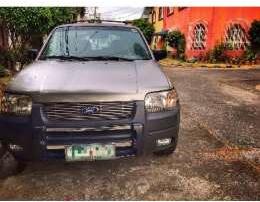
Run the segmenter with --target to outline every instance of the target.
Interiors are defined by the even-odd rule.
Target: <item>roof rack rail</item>
[[[99,23],[106,22],[117,23],[130,24],[133,22],[129,20],[130,21],[123,21],[109,20],[92,19],[90,20],[80,20],[72,22],[74,23]]]

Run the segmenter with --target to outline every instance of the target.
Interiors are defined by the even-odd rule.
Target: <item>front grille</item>
[[[111,120],[130,119],[134,116],[135,112],[135,102],[102,102],[98,103],[49,103],[44,105],[43,111],[48,120],[75,121],[94,120],[98,121],[99,120]],[[85,109],[92,109],[91,113],[87,113],[89,112]]]
[[[47,150],[45,154],[47,158],[60,158],[65,159],[65,154],[64,149],[68,146],[72,145],[83,144],[87,145],[88,144],[98,143],[103,144],[114,144],[116,148],[116,157],[122,157],[133,156],[137,154],[137,129],[141,128],[139,124],[134,125],[130,124],[113,125],[110,124],[108,125],[94,127],[74,128],[56,128],[50,127],[46,128],[45,133],[46,148]]]

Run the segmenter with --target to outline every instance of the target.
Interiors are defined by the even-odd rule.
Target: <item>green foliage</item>
[[[151,42],[152,36],[155,30],[154,29],[153,25],[151,23],[144,19],[137,19],[133,21],[132,24],[140,29],[143,33],[145,37],[149,44]]]
[[[54,27],[60,24],[68,22],[74,19],[76,15],[81,11],[79,8],[74,8],[36,7],[2,7],[0,10],[0,24],[4,25],[10,33],[9,35],[11,42],[10,47],[8,47],[6,58],[13,64],[18,61],[23,65],[25,63],[29,61],[26,57],[25,51],[28,47],[32,47],[33,41],[38,41],[37,46],[33,48],[40,48],[42,39],[44,35],[51,31]]]
[[[34,33],[47,33],[52,28],[57,25],[62,23],[69,22],[77,12],[76,8],[59,8],[51,7],[53,8],[45,7],[31,7],[25,8],[10,7],[6,8],[0,8],[0,15],[2,20],[7,24],[9,28],[13,28],[18,32],[23,34],[27,32]]]
[[[6,76],[5,75],[5,70],[4,66],[0,64],[0,77]]]
[[[252,62],[256,60],[256,55],[254,51],[253,51],[251,47],[248,47],[245,51],[243,55],[242,56],[242,57],[245,61]]]
[[[251,45],[252,51],[257,54],[258,53],[260,52],[260,20],[257,20],[253,21],[249,30],[248,35],[249,33],[249,38]]]
[[[226,56],[225,52],[227,49],[226,45],[223,43],[217,43],[212,50],[208,53],[209,61],[213,63],[220,62],[225,62],[227,60],[227,56]]]
[[[186,43],[184,33],[183,35],[180,31],[176,30],[174,31],[172,31],[167,34],[166,40],[171,47],[176,48],[177,52],[177,58],[181,59],[185,59],[185,49]]]
[[[32,35],[43,35],[47,33],[54,27],[59,24],[63,23],[68,22],[72,19],[75,14],[76,10],[73,8],[65,8],[31,7],[18,8],[16,7],[7,7],[5,8],[0,8],[0,14],[2,22],[7,28],[10,32],[11,36],[11,40],[15,40],[19,40],[19,36],[21,41],[21,42],[25,42],[30,39]],[[15,46],[17,44],[11,44]],[[16,42],[18,41],[11,41]]]

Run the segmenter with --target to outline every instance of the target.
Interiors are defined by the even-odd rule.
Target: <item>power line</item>
[[[124,7],[114,10],[110,11],[112,10],[101,13],[102,15],[105,14],[106,16],[107,12],[109,14],[113,13],[122,12],[127,9],[130,9],[128,7]]]
[[[140,11],[139,9],[138,11],[132,12],[132,13],[125,16],[118,17],[119,19],[126,18],[127,18],[134,15],[138,14]]]
[[[119,11],[117,13],[112,11],[108,12],[105,13],[108,13],[104,15],[104,13],[101,13],[103,19],[104,18],[110,18],[114,19],[118,18],[122,19],[120,18],[126,18],[130,16],[134,15],[142,11],[140,9],[142,8],[134,8],[133,7],[134,11],[133,10],[124,14],[123,13],[120,17],[120,15],[119,12],[123,12],[126,12],[121,10],[121,11],[118,10],[120,9],[116,10]],[[118,16],[119,14],[119,17],[113,17],[116,15]],[[123,9],[125,10],[127,8]],[[127,9],[129,9],[128,7]]]

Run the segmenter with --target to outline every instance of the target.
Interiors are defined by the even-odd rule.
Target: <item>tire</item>
[[[17,174],[19,169],[19,164],[17,160],[15,158],[12,153],[5,149],[1,142],[0,143],[0,179],[3,179],[9,176]]]
[[[175,139],[173,145],[170,147],[169,148],[154,152],[155,155],[160,156],[164,156],[171,155],[176,150],[177,144],[177,139]]]

